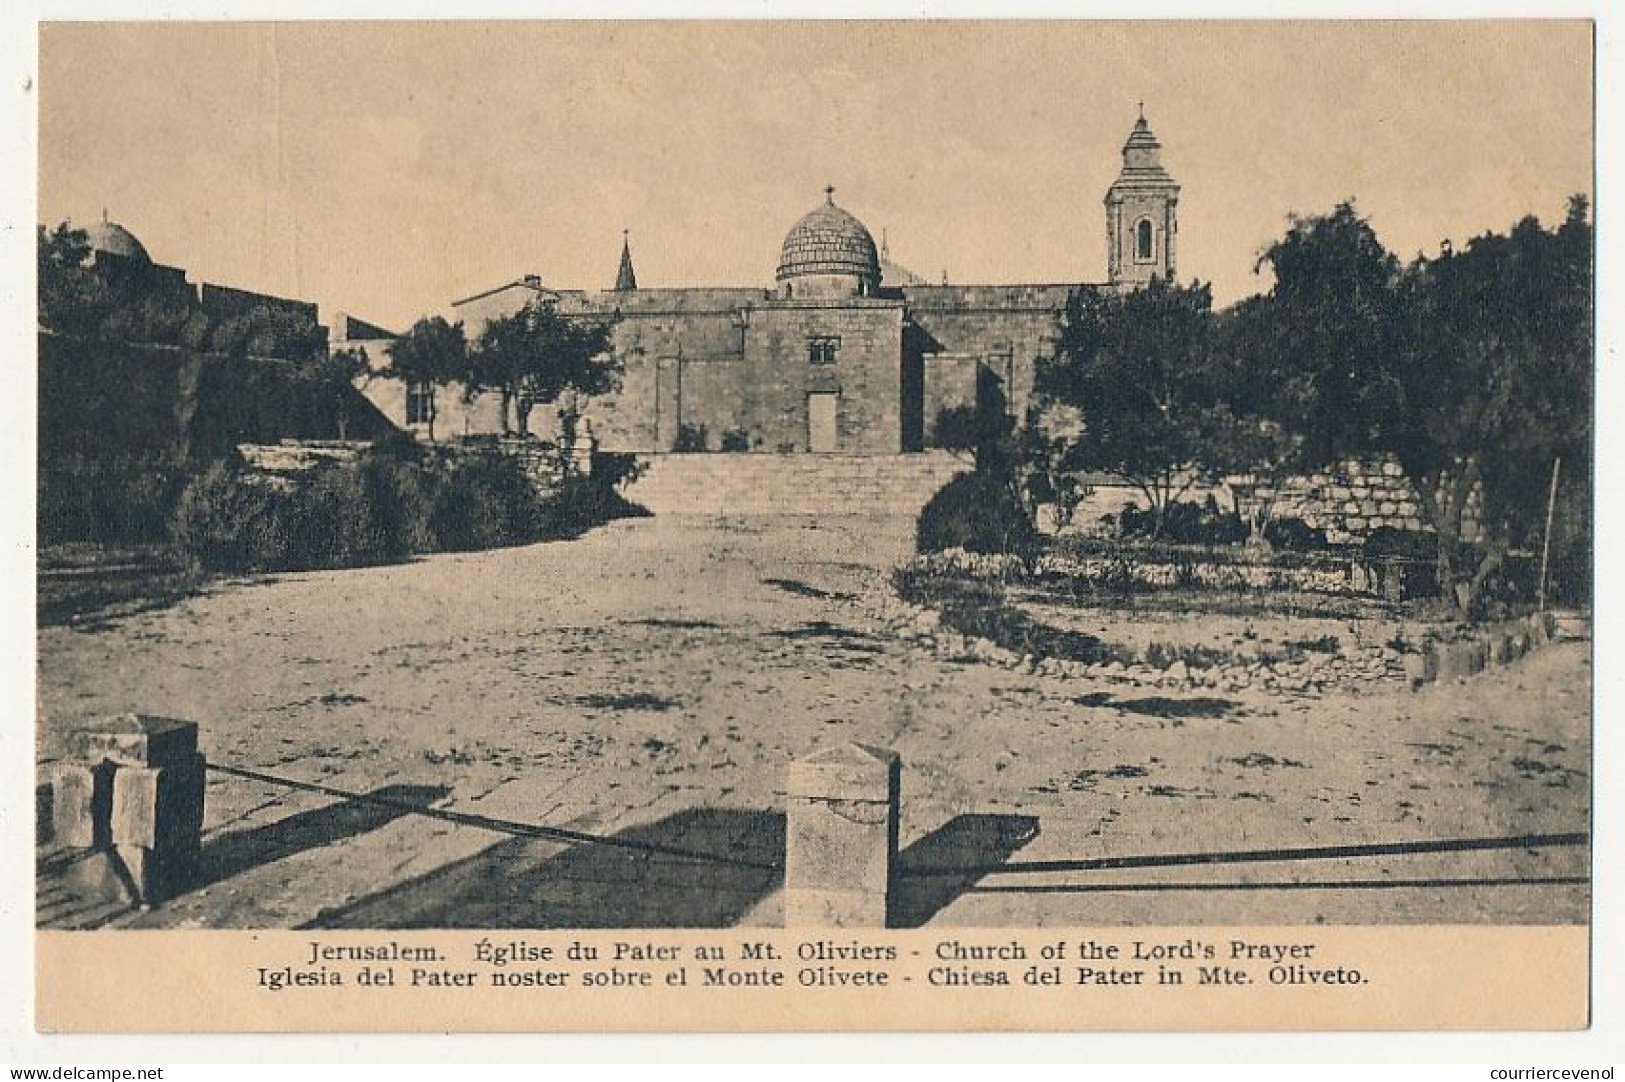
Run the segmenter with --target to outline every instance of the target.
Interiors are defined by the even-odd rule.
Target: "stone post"
[[[197,752],[197,724],[185,721],[131,714],[106,719],[75,735],[76,761],[57,770],[53,815],[58,839],[69,846],[113,850],[135,902],[149,903],[173,895],[196,877],[200,859],[205,780],[204,757]]]
[[[885,927],[898,846],[900,790],[900,760],[895,752],[856,743],[848,743],[818,752],[791,764],[786,829],[785,920],[786,927]]]

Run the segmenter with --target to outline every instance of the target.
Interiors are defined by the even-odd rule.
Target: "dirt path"
[[[1584,849],[1529,849],[1290,860],[1290,849],[1584,831],[1588,820],[1589,644],[1563,643],[1469,684],[1284,705],[1263,694],[1097,687],[938,658],[879,634],[859,599],[908,548],[907,522],[628,520],[573,542],[219,586],[204,596],[98,628],[41,631],[41,762],[52,759],[79,718],[128,710],[198,719],[208,759],[403,801],[618,836],[633,848],[563,847],[223,776],[211,779],[205,839],[209,885],[133,922],[209,926],[557,926],[770,923],[778,919],[775,873],[654,856],[635,845],[678,846],[768,864],[782,856],[782,780],[790,760],[832,742],[858,740],[895,747],[905,760],[903,841],[909,861],[934,865],[1259,851],[1272,860],[911,881],[908,919],[973,924],[1424,922],[1569,922],[1586,917]]]

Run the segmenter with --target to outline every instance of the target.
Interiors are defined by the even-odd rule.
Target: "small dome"
[[[874,286],[880,281],[879,252],[871,234],[857,218],[833,203],[833,189],[829,189],[827,202],[802,218],[786,235],[776,276],[778,281],[805,276],[854,276]]]
[[[150,257],[141,242],[123,226],[104,218],[99,221],[93,222],[83,228],[92,252],[98,254],[110,254],[141,263],[151,263]]]

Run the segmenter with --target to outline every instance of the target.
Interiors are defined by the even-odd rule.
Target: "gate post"
[[[857,743],[848,743],[817,752],[790,765],[786,829],[785,918],[786,927],[886,927],[899,838],[900,760],[895,752]]]
[[[123,873],[124,888],[135,896],[130,900],[146,904],[172,895],[196,877],[200,860],[205,781],[204,757],[197,752],[197,723],[128,713],[104,720],[74,736],[75,761],[58,767],[54,781],[53,820],[59,840],[70,846],[110,852]]]

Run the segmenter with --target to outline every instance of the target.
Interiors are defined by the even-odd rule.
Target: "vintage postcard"
[[[1589,22],[591,21],[43,22],[38,26],[36,1024],[42,1031],[1577,1029],[1589,1022],[1593,776],[1593,25]]]

